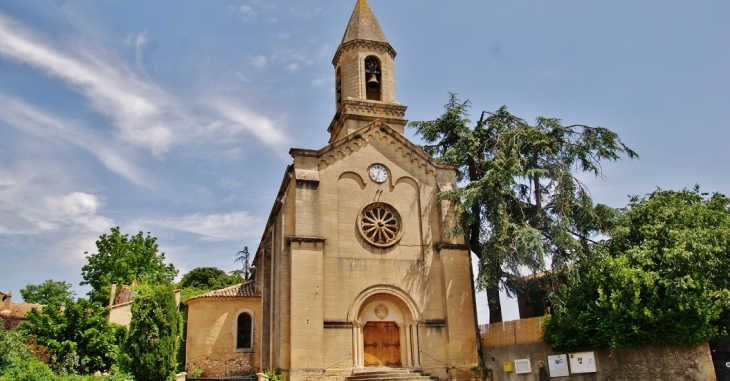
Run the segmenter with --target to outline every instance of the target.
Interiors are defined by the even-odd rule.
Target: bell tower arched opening
[[[382,101],[382,69],[380,60],[375,56],[368,56],[365,60],[365,76],[364,76],[366,92],[366,99],[371,100]]]

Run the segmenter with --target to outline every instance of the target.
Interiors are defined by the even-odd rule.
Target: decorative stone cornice
[[[390,44],[386,42],[372,41],[371,40],[355,39],[344,43],[339,46],[337,51],[332,61],[332,65],[336,66],[339,61],[340,57],[342,53],[348,50],[359,47],[365,48],[371,50],[377,49],[385,52],[390,55],[393,60],[397,54]]]
[[[434,245],[435,247],[438,251],[445,250],[470,250],[469,245],[465,244],[442,243],[441,243]]]
[[[336,116],[332,121],[327,130],[331,135],[329,143],[334,142],[340,134],[343,127],[348,120],[357,120],[374,121],[378,119],[390,124],[404,124],[408,122],[404,117],[408,107],[398,103],[390,103],[368,100],[363,100],[352,98],[348,98],[343,100],[337,112]]]
[[[457,165],[443,163],[436,160],[418,146],[411,142],[401,134],[385,123],[380,118],[376,118],[372,123],[343,137],[319,150],[301,149],[292,149],[288,152],[293,156],[318,157],[322,165],[329,166],[374,141],[380,140],[392,147],[393,151],[398,153],[425,171],[425,173],[431,172],[435,173],[439,170],[446,170],[453,171],[459,169]]]
[[[429,327],[445,327],[446,323],[445,319],[427,319],[422,322],[422,326]]]
[[[302,243],[322,243],[326,241],[326,239],[321,237],[314,237],[294,236],[287,236],[287,241],[291,243],[293,242]]]
[[[349,321],[324,321],[323,324],[323,328],[328,329],[351,329],[353,326],[353,322]]]
[[[340,114],[345,115],[350,113],[371,114],[378,112],[398,117],[403,118],[408,107],[398,103],[390,103],[375,101],[348,98],[343,100]]]
[[[319,172],[315,170],[308,170],[294,169],[295,177],[297,182],[302,182],[319,183],[320,181],[319,176]]]

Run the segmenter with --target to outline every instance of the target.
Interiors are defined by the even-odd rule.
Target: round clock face
[[[387,179],[388,175],[388,171],[386,167],[381,164],[373,164],[369,170],[369,174],[372,180],[376,182],[381,183]]]

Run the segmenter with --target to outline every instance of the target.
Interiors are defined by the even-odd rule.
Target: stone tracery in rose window
[[[366,205],[362,210],[359,217],[359,230],[364,239],[375,246],[382,247],[387,247],[396,243],[400,238],[402,231],[402,224],[400,216],[392,206],[379,202]]]

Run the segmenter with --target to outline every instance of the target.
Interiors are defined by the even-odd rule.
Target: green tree
[[[466,233],[472,250],[479,258],[478,288],[487,290],[491,323],[501,321],[501,306],[498,295],[503,286],[509,294],[521,289],[524,268],[535,272],[546,268],[546,257],[556,269],[581,257],[590,251],[591,237],[599,231],[605,215],[610,215],[610,208],[594,204],[586,187],[576,175],[583,172],[602,177],[601,162],[617,160],[622,153],[633,159],[637,154],[622,143],[617,134],[605,128],[582,125],[562,125],[559,119],[539,117],[533,126],[511,114],[503,107],[494,112],[482,112],[480,120],[472,127],[468,117],[469,101],[461,101],[452,93],[444,114],[435,120],[410,123],[427,144],[422,147],[437,160],[458,166],[457,179],[464,186],[441,194],[440,198],[459,203],[460,223],[451,233]]]
[[[183,276],[181,282],[181,288],[192,288],[210,290],[215,290],[236,284],[238,280],[234,277],[230,276],[220,269],[212,267],[199,267],[192,270]]]
[[[63,313],[58,306],[50,305],[44,306],[42,310],[31,310],[26,314],[27,322],[21,323],[20,330],[26,334],[34,336],[38,344],[45,346],[51,354],[50,365],[57,374],[89,374],[99,371],[109,371],[117,358],[119,348],[125,333],[125,328],[117,325],[110,324],[106,319],[109,309],[85,299],[67,302]]]
[[[34,357],[31,351],[25,344],[25,338],[20,330],[6,330],[0,318],[0,381],[44,381],[53,379],[53,374],[49,367]]]
[[[250,280],[251,275],[250,256],[249,251],[246,245],[242,250],[237,252],[234,262],[239,262],[243,265],[241,270],[235,270],[231,272],[231,275],[240,278],[246,282]]]
[[[576,264],[570,274],[565,288],[559,292],[560,300],[552,316],[544,325],[544,339],[551,347],[568,350],[586,348],[642,346],[648,344],[698,344],[718,336],[730,334],[730,224],[729,199],[718,192],[708,197],[697,188],[692,190],[672,191],[658,190],[642,198],[634,197],[608,232],[610,238],[598,247],[599,255]]]
[[[30,303],[45,304],[64,305],[68,302],[73,300],[75,296],[75,292],[71,289],[72,285],[64,281],[56,281],[49,279],[39,285],[28,284],[25,289],[20,289],[21,296],[25,302]]]
[[[153,287],[138,287],[132,307],[132,319],[126,347],[126,354],[129,368],[137,381],[159,381],[174,378],[177,366],[176,357],[181,329],[181,321],[179,311],[174,298],[172,286],[155,286]]]
[[[104,304],[108,303],[112,280],[121,284],[130,284],[134,281],[150,284],[170,284],[178,272],[172,264],[164,264],[165,254],[158,252],[157,238],[151,236],[149,231],[145,237],[142,232],[130,237],[128,234],[122,235],[119,227],[111,228],[111,235],[103,234],[96,242],[98,252],[93,254],[85,252],[88,263],[82,267],[82,276],[84,280],[79,284],[84,285],[89,285],[93,288],[88,294],[91,300]]]

